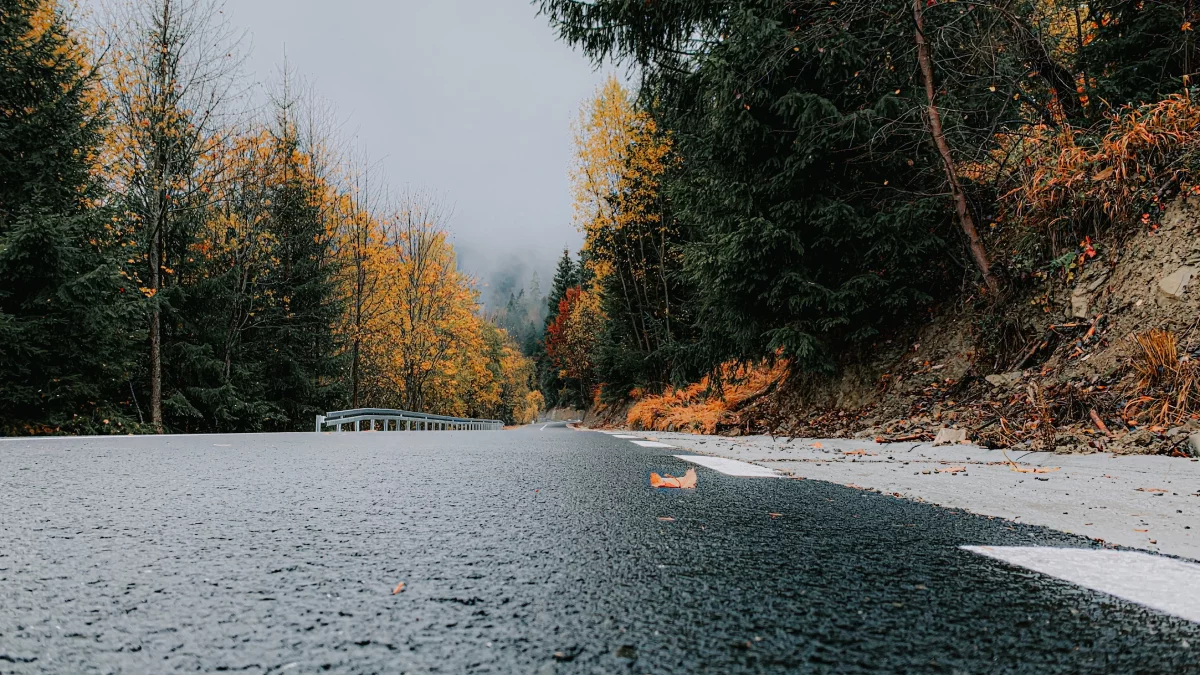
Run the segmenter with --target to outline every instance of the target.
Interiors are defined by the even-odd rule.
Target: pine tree
[[[0,433],[61,432],[131,432],[137,424],[128,397],[129,318],[114,253],[119,247],[118,235],[105,217],[103,188],[92,169],[104,121],[86,51],[72,35],[65,19],[51,0],[0,0],[0,169]]]
[[[264,365],[265,399],[284,414],[272,427],[276,430],[305,430],[312,417],[335,407],[344,395],[337,378],[342,366],[339,342],[334,332],[340,309],[336,301],[336,267],[322,202],[324,196],[312,173],[309,156],[302,147],[291,111],[293,103],[286,98],[280,102],[277,125],[274,134],[275,156],[279,158],[278,183],[271,189],[269,220],[274,242],[275,269],[270,281],[271,301],[259,329],[253,337]]]
[[[912,4],[903,2],[851,3],[858,16],[841,15],[843,2],[762,0],[638,3],[598,0],[585,11],[569,0],[547,0],[541,5],[566,39],[582,47],[596,60],[613,57],[636,61],[647,74],[640,97],[662,128],[670,131],[683,162],[663,183],[673,216],[685,226],[684,272],[694,292],[697,341],[686,356],[694,368],[711,368],[728,359],[758,359],[780,350],[802,369],[830,371],[842,349],[868,341],[883,328],[930,301],[947,273],[944,237],[954,232],[950,200],[943,198],[945,172],[924,128],[924,92],[913,85],[914,64],[898,64],[896,55],[913,53]]]
[[[566,296],[568,289],[579,286],[579,268],[573,260],[569,251],[564,249],[563,254],[558,263],[552,283],[551,291],[547,299],[547,309],[546,326],[550,324],[558,314],[559,304]]]
[[[547,352],[547,341],[550,337],[549,332],[560,313],[560,305],[567,297],[569,290],[579,287],[579,267],[572,258],[569,250],[564,249],[562,256],[559,260],[546,303],[546,313],[544,329],[535,354],[538,377],[538,386],[544,397],[547,407],[554,407],[567,402],[562,400],[565,383],[560,374],[560,370]]]

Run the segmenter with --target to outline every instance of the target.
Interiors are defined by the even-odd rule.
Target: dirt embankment
[[[970,440],[991,447],[1025,447],[1062,452],[1107,452],[1184,455],[1192,452],[1188,439],[1200,426],[1200,252],[1200,199],[1175,203],[1156,229],[1143,229],[1122,244],[1081,253],[1075,267],[1053,273],[997,307],[969,307],[946,310],[913,333],[878,344],[874,356],[846,366],[837,378],[796,378],[780,394],[746,412],[758,429],[788,436],[874,437],[886,440],[930,440],[942,426],[967,429]]]

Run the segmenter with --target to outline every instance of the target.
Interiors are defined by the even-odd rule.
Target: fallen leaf
[[[876,456],[879,454],[875,452],[869,452],[864,449],[859,449],[852,451],[843,451],[843,454],[850,456]]]
[[[404,591],[406,586],[405,582],[400,582],[393,590],[392,595],[398,594]]]
[[[1148,532],[1148,529],[1135,529],[1134,532],[1144,533]]]
[[[689,469],[683,477],[674,477],[670,475],[661,476],[656,473],[651,473],[650,478],[651,486],[655,488],[670,488],[695,489],[697,484],[697,474],[695,469]]]
[[[769,513],[769,516],[773,519],[780,517],[784,516],[783,515],[782,513]]]
[[[1109,437],[1113,436],[1112,432],[1107,427],[1096,411],[1095,409],[1091,409],[1089,415],[1099,431]]]
[[[966,472],[968,467],[962,466],[956,466],[940,469],[936,469],[940,473],[953,473]]]
[[[1150,493],[1166,493],[1167,491],[1166,489],[1156,488],[1136,488],[1135,491],[1138,491]]]
[[[666,522],[674,522],[676,519],[672,517],[659,517],[657,518],[659,521]]]
[[[814,442],[811,447],[815,448],[820,449],[824,447],[822,443],[818,442]]]

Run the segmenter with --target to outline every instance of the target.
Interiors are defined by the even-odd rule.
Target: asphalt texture
[[[1093,546],[1087,539],[816,481],[735,478],[701,468],[696,491],[651,489],[650,471],[681,474],[689,467],[666,449],[646,449],[609,436],[554,427],[500,432],[367,433],[15,441],[0,441],[0,673],[338,672],[375,673],[1200,673],[1200,626],[963,551],[963,544]]]

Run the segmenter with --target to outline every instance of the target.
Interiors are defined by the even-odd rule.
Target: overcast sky
[[[565,245],[576,249],[581,238],[572,224],[567,172],[571,156],[571,125],[581,105],[603,78],[582,56],[557,40],[553,31],[528,0],[228,0],[232,21],[250,32],[253,50],[247,65],[251,77],[265,82],[273,78],[285,54],[295,69],[336,106],[348,132],[356,132],[372,158],[381,164],[395,187],[408,185],[435,190],[455,206],[451,226],[464,268],[481,276],[516,257],[536,266],[545,289],[547,274]]]

